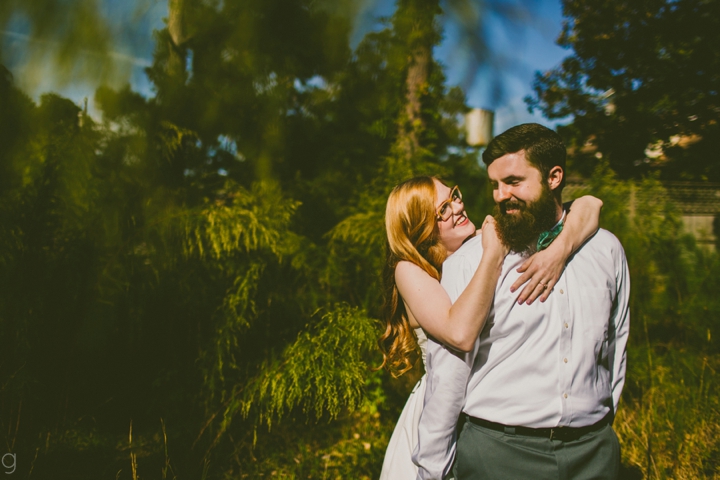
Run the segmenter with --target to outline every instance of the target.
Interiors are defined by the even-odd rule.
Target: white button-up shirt
[[[472,352],[467,354],[455,352],[430,339],[427,346],[427,384],[424,407],[419,426],[419,441],[412,459],[420,466],[418,479],[441,479],[449,470],[455,453],[455,427],[461,413],[506,425],[540,428],[561,426],[580,427],[594,424],[616,409],[625,379],[626,345],[629,328],[629,275],[624,251],[616,236],[601,228],[570,260],[546,302],[536,301],[531,305],[516,303],[519,292],[511,293],[509,288],[520,275],[516,271],[525,258],[513,253],[506,257],[495,293],[494,306]],[[470,281],[480,262],[482,251],[481,238],[470,239],[443,264],[442,284],[454,302]]]

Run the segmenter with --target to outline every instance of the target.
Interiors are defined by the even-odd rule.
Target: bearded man
[[[529,254],[548,245],[561,229],[565,214],[561,200],[564,178],[566,150],[558,134],[538,124],[524,124],[512,128],[492,140],[483,154],[497,207],[494,217],[501,240],[510,248],[496,289],[493,308],[472,352],[463,354],[430,340],[427,347],[427,386],[419,430],[419,443],[412,458],[419,464],[419,479],[441,479],[449,473],[444,466],[452,464],[452,473],[457,480],[480,479],[613,479],[618,477],[620,457],[618,440],[611,426],[624,383],[629,322],[629,279],[625,254],[618,239],[602,228],[569,259],[561,278],[553,285],[541,284],[537,287],[553,291],[544,302],[520,303],[509,287],[518,279],[517,268]],[[444,263],[441,282],[454,302],[469,282],[482,256],[481,239],[471,238]],[[458,434],[448,436],[456,422]]]

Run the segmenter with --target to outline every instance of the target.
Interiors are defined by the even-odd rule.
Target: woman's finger
[[[532,278],[532,273],[530,272],[525,272],[514,282],[510,288],[510,292],[513,293],[517,290]]]
[[[533,262],[533,257],[528,258],[516,271],[523,274],[512,284],[510,289],[511,293],[516,291],[518,289],[529,280],[533,277],[537,270],[538,269],[531,269]]]
[[[530,284],[526,285],[521,294],[519,298],[519,302],[520,304],[524,303],[529,304],[534,292],[538,290],[539,282],[532,281],[532,285]]]
[[[521,266],[516,270],[519,274],[524,272],[532,265],[533,261],[533,257],[531,256],[521,264]]]
[[[537,285],[535,289],[530,293],[526,302],[527,305],[531,305],[536,299],[549,289],[549,284],[541,281]]]
[[[532,277],[527,284],[526,284],[518,298],[518,304],[527,303],[528,299],[532,298],[536,298],[540,293],[539,291],[536,296],[534,295],[537,290],[538,292],[538,286],[540,285],[540,281]]]
[[[548,287],[542,294],[540,298],[540,302],[545,302],[553,290],[556,283],[555,279],[551,279],[548,283]]]

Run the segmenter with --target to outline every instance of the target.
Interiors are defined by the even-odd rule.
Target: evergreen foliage
[[[364,353],[375,347],[378,325],[356,308],[351,308],[346,305],[338,305],[331,311],[322,316],[322,321],[301,332],[297,340],[286,348],[280,357],[263,366],[261,376],[243,387],[242,401],[238,404],[231,404],[223,415],[228,419],[232,410],[240,408],[244,416],[248,416],[254,407],[259,410],[258,419],[270,426],[273,417],[281,418],[285,413],[298,407],[305,413],[315,412],[316,421],[326,414],[333,420],[346,408],[353,411],[360,405],[368,369]]]
[[[447,90],[440,66],[431,59],[431,49],[439,38],[436,3],[404,2],[384,30],[369,34],[353,53],[346,44],[349,22],[307,2],[186,3],[183,12],[171,12],[169,29],[158,33],[154,65],[147,70],[158,94],[149,100],[126,88],[100,87],[94,98],[103,115],[97,121],[67,100],[49,93],[36,105],[14,86],[10,75],[3,77],[1,244],[3,361],[0,364],[4,378],[0,420],[9,427],[7,441],[26,457],[42,449],[31,467],[37,476],[66,465],[61,453],[74,452],[72,465],[83,465],[86,472],[118,467],[113,475],[129,461],[140,471],[170,451],[170,466],[185,475],[219,475],[232,470],[227,452],[234,452],[242,472],[260,472],[246,463],[272,453],[272,446],[263,439],[287,433],[304,446],[319,442],[318,451],[334,451],[334,444],[365,452],[368,438],[375,453],[366,457],[368,476],[378,468],[388,428],[410,387],[391,383],[384,375],[371,369],[380,363],[375,340],[380,330],[375,318],[380,303],[378,279],[384,257],[383,204],[394,183],[416,173],[452,173],[460,164],[474,168],[477,176],[482,169],[466,154],[456,119],[466,108],[460,90]],[[369,416],[382,423],[378,444],[369,430],[365,443],[349,442],[342,438]],[[408,52],[421,47],[427,63],[408,85]],[[329,424],[329,433],[295,427],[320,420]],[[151,441],[161,418],[167,442],[163,447]],[[114,460],[106,459],[112,444],[131,452]],[[105,464],[95,466],[82,455],[100,452]],[[400,389],[391,404],[385,405],[384,390]],[[412,136],[417,146],[409,158],[404,147]],[[408,90],[419,109],[407,112]],[[127,442],[127,429],[132,420],[132,442]]]

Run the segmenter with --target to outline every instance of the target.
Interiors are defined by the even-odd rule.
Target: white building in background
[[[492,140],[493,136],[494,112],[489,110],[475,108],[465,115],[466,140],[468,145],[476,147],[485,146]]]

